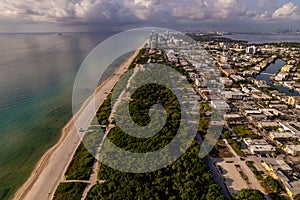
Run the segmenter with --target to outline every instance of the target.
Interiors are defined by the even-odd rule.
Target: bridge
[[[274,75],[274,74],[262,72],[263,73],[258,74],[261,75],[268,75],[269,76]]]

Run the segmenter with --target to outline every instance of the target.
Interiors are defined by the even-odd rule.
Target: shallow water
[[[112,33],[90,34],[78,34],[71,33],[60,35],[51,33],[53,34],[0,34],[0,45],[1,49],[0,54],[0,199],[10,199],[16,190],[26,179],[30,174],[36,163],[46,150],[54,144],[59,138],[61,129],[72,116],[71,103],[72,89],[76,73],[82,62],[89,52],[100,42],[107,38]]]

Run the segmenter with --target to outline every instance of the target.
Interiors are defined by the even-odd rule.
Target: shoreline
[[[76,127],[74,125],[74,120],[78,117],[83,114],[83,112],[87,107],[89,103],[93,102],[93,98],[97,99],[98,96],[106,97],[96,103],[98,110],[102,103],[106,98],[108,94],[106,87],[113,89],[114,85],[118,82],[119,78],[127,71],[130,65],[134,60],[144,46],[144,43],[143,46],[135,51],[135,52],[122,63],[120,65],[113,73],[113,74],[100,85],[96,89],[94,93],[85,101],[80,109],[69,121],[62,129],[60,137],[56,144],[46,151],[36,164],[31,174],[14,195],[13,198],[15,200],[24,199],[28,194],[34,190],[33,186],[35,185],[46,169],[50,165],[49,161],[53,159],[54,154],[66,143],[71,134],[75,132],[78,140],[78,144],[76,146],[75,150],[72,150],[73,154],[74,154],[77,148],[81,141],[79,138]],[[73,157],[72,155],[63,170],[63,174],[59,176],[63,176],[65,171],[67,168],[69,163]],[[53,190],[51,197],[55,194]],[[59,184],[55,185],[55,190],[58,185]],[[57,179],[61,179],[61,177],[57,177]],[[37,190],[36,193],[40,193]],[[95,113],[92,114],[94,117]],[[93,118],[91,118],[90,123]],[[50,174],[49,172],[45,174]]]

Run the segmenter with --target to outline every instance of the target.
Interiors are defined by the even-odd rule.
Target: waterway
[[[242,40],[247,41],[250,43],[260,44],[265,43],[269,43],[288,42],[300,42],[300,34],[288,35],[290,34],[248,34],[244,33],[246,34],[237,34],[227,35],[223,36],[234,40]]]
[[[281,68],[281,67],[285,65],[287,63],[283,60],[281,59],[277,59],[275,63],[271,63],[266,69],[262,71],[260,75],[256,76],[256,80],[265,80],[267,84],[272,85],[277,89],[285,93],[289,96],[300,96],[300,94],[299,93],[295,91],[291,91],[289,88],[282,86],[276,85],[270,78],[271,76],[276,74]]]

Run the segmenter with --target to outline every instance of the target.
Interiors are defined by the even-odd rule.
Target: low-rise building
[[[276,109],[260,109],[261,112],[265,114],[268,118],[271,118],[275,116],[283,115],[284,114]],[[278,126],[278,123],[276,122],[273,123],[277,123]]]
[[[230,111],[230,106],[224,101],[216,100],[212,100],[211,103],[212,107],[215,109],[221,110]]]
[[[233,75],[237,73],[237,71],[232,69],[221,69],[222,74],[223,73],[228,77],[231,75]]]
[[[285,122],[279,122],[279,126],[280,124],[284,130],[287,131],[288,131],[292,133],[296,136],[297,134],[299,137],[300,133],[299,129],[300,127],[298,123],[289,122],[291,123]]]
[[[255,76],[257,73],[258,72],[250,70],[247,70],[243,71],[243,76],[246,77],[248,76],[251,77]]]
[[[286,147],[284,149],[287,153],[293,156],[300,156],[300,145],[286,145]]]
[[[287,79],[287,78],[289,74],[285,72],[281,72],[277,74],[274,79],[277,81],[282,81],[286,79]]]
[[[281,72],[285,72],[289,73],[293,67],[293,65],[286,65],[281,68]]]
[[[207,85],[206,79],[201,77],[197,78],[195,78],[195,85],[198,87],[206,87]]]
[[[249,149],[252,154],[263,153],[274,153],[276,150],[276,148],[271,145],[250,145]]]
[[[244,94],[239,92],[225,91],[224,94],[226,99],[238,100],[242,100],[245,95]]]
[[[244,114],[248,119],[248,120],[253,121],[263,121],[267,120],[267,116],[258,109],[256,110],[246,110],[242,111]]]
[[[291,177],[288,175],[292,172],[292,168],[286,163],[282,160],[278,160],[274,161],[262,161],[262,165],[269,173],[272,177],[280,182],[284,187],[287,192],[288,196],[292,199],[294,198],[294,196],[300,193],[300,182],[299,180],[295,180]]]
[[[281,110],[287,110],[288,108],[288,106],[284,104],[269,104],[270,109],[271,108],[275,108]]]
[[[245,81],[245,78],[242,77],[238,75],[231,75],[230,78],[231,78],[235,81],[237,82],[241,81]]]
[[[238,120],[242,119],[242,116],[238,114],[225,114],[224,119],[227,120]]]
[[[221,83],[228,87],[232,85],[233,83],[233,81],[227,77],[221,77],[220,80]]]
[[[296,137],[293,133],[289,132],[271,132],[270,135],[271,139],[276,140],[292,140],[296,138]]]
[[[275,173],[279,171],[292,171],[292,169],[285,161],[281,160],[273,160],[271,161],[264,161],[261,163],[264,168],[269,172],[271,172],[271,174],[273,177],[273,178],[278,179],[278,178]],[[274,172],[274,176],[273,175]]]
[[[244,138],[243,140],[244,142],[248,147],[252,145],[268,145],[269,143],[264,139],[258,139]]]
[[[288,104],[297,108],[298,109],[300,109],[300,96],[290,96],[288,99]]]
[[[278,122],[272,121],[261,121],[263,122],[259,122],[258,125],[259,128],[265,128],[263,129],[268,128],[275,128],[279,127],[279,126]]]
[[[266,82],[265,80],[254,80],[254,84],[258,87],[260,88],[265,87],[269,87]]]
[[[262,112],[259,110],[244,110],[244,112],[247,116],[250,115],[260,115]]]
[[[294,198],[296,195],[300,193],[300,180],[296,181],[292,181],[287,183],[284,183],[284,185],[288,195],[290,198]]]
[[[276,151],[276,148],[269,144],[266,140],[262,139],[255,139],[245,138],[243,141],[247,146],[249,150],[252,154],[263,153],[272,153]]]
[[[263,114],[259,115],[252,115],[247,118],[251,121],[257,121],[255,122],[260,121],[267,120],[268,118]]]

